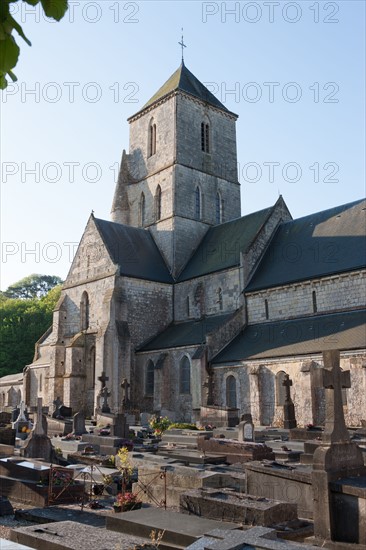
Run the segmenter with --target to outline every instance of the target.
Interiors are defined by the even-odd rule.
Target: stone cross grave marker
[[[45,433],[43,423],[42,399],[43,398],[39,397],[38,396],[37,401],[37,410],[35,420],[35,424],[33,430],[36,435],[45,435]]]
[[[292,385],[292,381],[287,373],[286,373],[282,384],[285,388],[286,394],[285,398],[284,411],[284,428],[289,429],[296,428],[297,424],[295,414],[295,410],[293,402],[291,396],[290,389]]]
[[[314,534],[316,538],[323,540],[334,540],[335,531],[344,531],[339,522],[344,520],[338,516],[338,524],[334,523],[334,502],[329,484],[330,482],[343,478],[366,475],[366,471],[361,450],[355,443],[351,441],[346,427],[343,409],[342,396],[342,388],[350,387],[350,372],[340,370],[340,354],[339,350],[323,351],[324,368],[316,370],[317,385],[325,388],[326,415],[325,424],[321,445],[315,450],[313,460],[312,483],[314,498]],[[345,523],[350,521],[346,514],[344,518]]]
[[[101,396],[103,400],[101,409],[102,413],[109,413],[111,412],[110,408],[108,404],[108,396],[109,398],[111,394],[110,392],[106,386],[104,386],[100,392],[100,396]]]
[[[101,383],[101,390],[103,390],[106,385],[106,382],[109,381],[109,377],[107,377],[105,371],[102,371],[101,375],[98,378],[98,379]]]
[[[46,436],[48,432],[48,428],[47,415],[49,411],[49,407],[47,406],[43,406],[42,404],[41,408],[42,412],[42,423],[43,431]],[[37,406],[31,406],[30,409],[34,414],[33,419],[34,417],[34,428],[36,423],[38,408],[38,399],[37,402]]]
[[[350,438],[345,423],[342,398],[342,388],[351,388],[350,377],[350,371],[342,371],[340,367],[340,356],[339,351],[334,350],[323,352],[324,364],[324,368],[317,369],[316,373],[318,385],[325,388],[325,405],[326,409],[325,428],[322,440],[326,443],[338,443],[349,442]]]

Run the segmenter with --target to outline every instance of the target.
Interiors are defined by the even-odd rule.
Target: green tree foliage
[[[63,282],[60,277],[56,276],[41,275],[37,274],[32,274],[9,286],[5,292],[3,293],[5,297],[17,299],[27,299],[40,298],[46,296],[51,289]]]
[[[20,0],[0,0],[0,88],[5,89],[8,83],[6,77],[7,74],[14,81],[18,80],[13,71],[18,61],[20,49],[13,35],[14,29],[22,39],[31,47],[31,43],[25,35],[22,28],[19,23],[15,20],[11,14],[11,4],[14,4]],[[60,22],[68,8],[68,0],[21,0],[24,2],[33,6],[41,5],[46,16]]]
[[[51,289],[48,294],[41,298],[26,299],[19,299],[10,298],[0,302],[0,377],[22,371],[24,367],[32,361],[34,353],[34,347],[37,340],[45,333],[52,323],[52,312],[60,296],[61,290],[61,284]]]

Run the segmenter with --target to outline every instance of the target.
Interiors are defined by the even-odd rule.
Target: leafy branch
[[[21,26],[10,13],[10,5],[20,0],[1,0],[0,5],[0,89],[4,89],[8,86],[7,74],[13,82],[17,80],[17,76],[12,72],[18,61],[20,49],[13,35],[14,29],[22,39],[31,47],[31,43],[24,33]],[[21,0],[32,6],[35,6],[40,3],[46,16],[60,22],[68,8],[68,0]]]

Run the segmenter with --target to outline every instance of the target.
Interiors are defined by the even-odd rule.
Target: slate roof
[[[357,269],[366,266],[366,200],[360,200],[333,208],[282,224],[278,229],[257,270],[245,290],[253,291],[295,282]]]
[[[170,93],[177,90],[180,90],[226,112],[230,112],[186,67],[182,61],[180,66],[143,107],[141,111],[150,106],[154,103]]]
[[[349,350],[366,348],[366,310],[356,310],[349,312],[305,317],[287,321],[270,322],[250,325],[213,359],[212,364],[223,364],[238,363],[244,360],[261,359],[312,354],[335,348],[342,350]]]
[[[226,315],[211,316],[198,320],[192,320],[187,322],[173,323],[166,329],[147,343],[139,348],[138,351],[150,351],[164,349],[197,345],[205,343],[206,335],[220,326],[229,318],[231,314],[224,314]]]
[[[240,265],[240,252],[245,251],[252,242],[272,211],[273,207],[262,210],[222,224],[209,228],[199,246],[178,278],[178,282],[184,281],[193,278]]]
[[[114,263],[119,266],[121,275],[165,283],[172,283],[173,280],[167,267],[149,231],[143,229],[94,218],[94,220],[106,247]]]

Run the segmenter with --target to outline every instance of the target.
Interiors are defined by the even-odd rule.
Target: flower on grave
[[[75,480],[73,478],[73,474],[68,472],[57,470],[53,470],[52,473],[52,484],[58,486],[63,486],[68,485],[75,484]]]
[[[119,493],[116,498],[116,500],[113,505],[116,506],[122,506],[131,505],[131,506],[140,502],[137,495],[131,492],[127,492],[123,493]]]
[[[172,423],[169,419],[168,417],[162,417],[158,415],[154,415],[149,421],[149,425],[153,430],[154,435],[159,436],[161,436],[162,433],[167,430]]]

